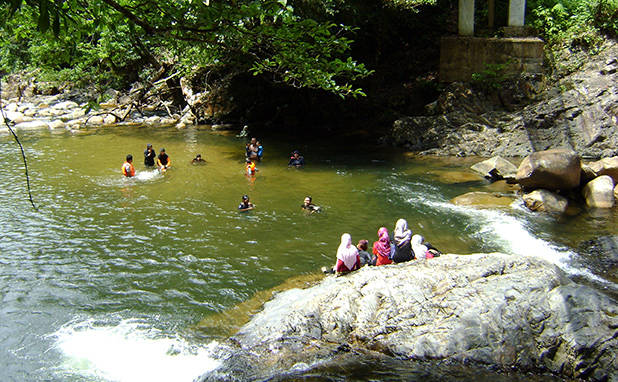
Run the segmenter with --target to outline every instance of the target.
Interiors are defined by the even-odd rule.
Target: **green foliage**
[[[512,64],[511,60],[506,62],[498,64],[486,64],[485,69],[478,73],[472,73],[472,84],[481,89],[488,91],[500,89],[505,81],[507,80],[506,69]]]
[[[13,70],[25,66],[34,66],[59,71],[70,68],[76,71],[96,75],[98,82],[107,82],[123,75],[128,78],[141,71],[147,63],[156,69],[164,65],[174,66],[183,73],[213,65],[225,65],[233,67],[239,72],[250,72],[256,75],[267,75],[274,80],[298,87],[320,88],[343,96],[364,94],[350,83],[356,79],[372,73],[349,56],[352,28],[330,22],[320,22],[298,14],[293,6],[284,0],[181,1],[177,0],[95,0],[87,2],[71,0],[0,0],[0,17],[10,20],[0,26],[0,34],[4,37],[11,36],[13,30],[22,28],[30,33],[26,38],[0,42],[0,63],[5,70]],[[333,13],[338,0],[328,0],[324,3],[325,11]],[[22,51],[24,47],[28,54],[13,57],[13,52]]]

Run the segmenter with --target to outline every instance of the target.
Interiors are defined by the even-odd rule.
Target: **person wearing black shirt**
[[[299,168],[303,166],[304,166],[304,157],[300,155],[299,151],[298,150],[294,150],[288,164],[289,167],[295,167]]]
[[[168,169],[171,165],[171,160],[167,154],[166,153],[164,148],[162,148],[159,155],[157,159],[157,164],[160,170],[164,171],[164,170]]]
[[[144,162],[145,166],[150,167],[154,167],[155,163],[156,154],[152,146],[152,144],[147,144],[147,148],[144,152]]]

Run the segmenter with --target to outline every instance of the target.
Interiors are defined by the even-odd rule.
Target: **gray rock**
[[[494,157],[478,163],[472,166],[470,168],[486,178],[492,180],[499,180],[510,177],[510,178],[514,177],[517,172],[517,167],[510,162],[499,156]]]
[[[16,130],[37,130],[48,129],[49,125],[47,121],[41,120],[32,120],[34,121],[24,122],[15,125],[14,128]]]
[[[550,191],[542,189],[538,189],[523,196],[524,203],[529,210],[534,211],[554,213],[562,214],[566,212],[568,205],[567,199]]]
[[[523,160],[518,169],[516,176],[516,180],[523,188],[530,189],[542,188],[550,190],[567,190],[575,188],[580,185],[581,168],[581,161],[579,155],[574,151],[567,149],[553,149],[540,152],[536,152],[530,155]]]
[[[615,205],[614,188],[614,181],[609,175],[603,175],[598,177],[590,182],[583,188],[582,193],[586,200],[587,207],[598,208],[611,208]]]
[[[567,377],[602,381],[618,377],[617,345],[618,307],[612,299],[588,286],[577,284],[570,280],[556,267],[538,259],[501,254],[477,254],[468,256],[446,255],[432,259],[378,267],[367,267],[342,277],[329,276],[317,285],[305,290],[294,289],[283,292],[265,304],[263,311],[255,315],[230,341],[238,356],[232,357],[230,368],[242,369],[237,360],[245,359],[252,379],[266,379],[302,363],[313,364],[330,359],[344,348],[368,349],[408,360],[433,360],[489,365],[508,370],[544,370]],[[222,368],[214,372],[221,374],[228,362],[223,362]]]

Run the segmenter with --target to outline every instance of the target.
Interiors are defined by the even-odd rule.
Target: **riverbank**
[[[376,353],[404,360],[438,362],[446,370],[454,364],[476,365],[512,372],[552,373],[564,377],[601,381],[618,379],[618,364],[616,360],[618,313],[615,301],[591,288],[572,281],[557,267],[537,258],[492,253],[461,256],[449,254],[433,259],[379,267],[366,267],[341,277],[330,276],[309,289],[293,289],[280,293],[234,335],[221,354],[232,351],[234,356],[223,361],[219,369],[205,375],[201,381],[224,380],[232,374],[236,380],[265,380],[285,372],[291,377],[298,376],[344,355],[361,361]]]
[[[426,106],[426,114],[401,118],[394,122],[392,129],[384,140],[395,145],[404,147],[421,155],[467,156],[474,155],[489,157],[494,155],[522,157],[534,152],[555,148],[570,148],[586,159],[596,159],[618,155],[618,41],[607,40],[597,54],[584,57],[573,55],[563,66],[580,68],[556,78],[524,77],[506,87],[487,92],[476,90],[468,85],[457,83],[448,85],[435,102]]]

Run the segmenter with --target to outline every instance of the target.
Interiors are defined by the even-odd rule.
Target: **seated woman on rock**
[[[341,237],[341,243],[338,248],[337,253],[337,262],[334,268],[337,273],[345,273],[356,270],[360,268],[360,259],[357,248],[352,243],[350,234],[344,233]]]
[[[373,243],[373,254],[377,256],[376,265],[384,265],[392,263],[391,258],[394,251],[394,246],[392,246],[390,240],[387,228],[381,227],[378,231],[378,241]]]
[[[442,253],[437,249],[430,244],[431,243],[424,242],[424,238],[420,235],[416,234],[416,235],[412,236],[411,243],[414,254],[417,259],[425,259],[425,258],[429,259],[435,257],[439,257]]]
[[[394,234],[395,252],[392,257],[392,259],[395,263],[399,263],[409,261],[414,259],[414,255],[411,244],[411,240],[412,234],[411,230],[409,230],[407,221],[404,219],[399,219],[396,223]]]

